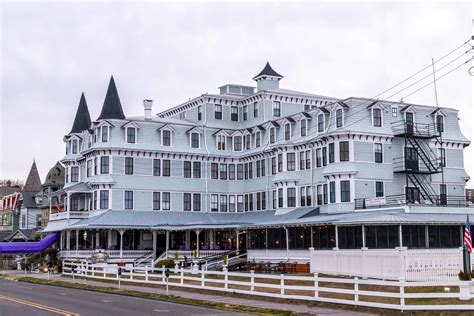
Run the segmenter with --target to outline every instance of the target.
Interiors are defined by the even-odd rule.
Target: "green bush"
[[[168,268],[174,268],[175,265],[174,260],[170,259],[164,259],[159,261],[155,264],[155,268],[162,268],[160,267],[164,266]]]
[[[462,281],[471,281],[472,279],[472,272],[470,273],[465,273],[462,271],[461,270],[458,274],[459,279]]]

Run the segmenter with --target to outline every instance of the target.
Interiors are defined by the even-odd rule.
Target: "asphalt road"
[[[0,279],[0,316],[21,315],[69,315],[73,316],[84,315],[112,315],[116,316],[135,315],[184,315],[188,316],[195,315],[243,315],[241,314],[195,306],[160,301],[89,291],[35,284]]]

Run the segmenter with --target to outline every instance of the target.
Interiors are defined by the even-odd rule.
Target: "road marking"
[[[104,299],[103,301],[102,299],[102,302],[107,303],[114,302],[111,300]]]
[[[153,311],[160,313],[168,313],[171,311],[167,310],[162,310],[156,309]]]
[[[4,295],[0,295],[0,299],[11,301],[16,303],[25,305],[37,308],[43,310],[66,316],[80,316],[80,314],[67,311],[59,309],[54,307],[48,306],[33,302],[13,297],[6,296]]]

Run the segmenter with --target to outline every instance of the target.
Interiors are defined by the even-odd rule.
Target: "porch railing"
[[[58,253],[58,258],[71,258],[86,259],[90,258],[93,254],[97,252],[96,250],[65,250]],[[147,254],[151,251],[148,250],[122,250],[122,258],[138,258]],[[108,256],[108,257],[112,259],[116,258],[120,258],[120,250],[103,250]]]
[[[417,199],[412,196],[407,196],[403,194],[398,195],[393,195],[381,197],[365,198],[358,198],[354,200],[355,204],[355,209],[366,209],[390,207],[409,205],[431,206],[440,207],[474,207],[473,203],[467,200],[465,196],[439,195],[433,195],[427,196],[431,199],[427,200],[422,199],[421,196]]]
[[[68,211],[70,212],[65,212],[51,213],[50,216],[50,221],[66,219],[85,219],[89,217],[89,212],[87,211]]]
[[[168,252],[168,256],[169,258],[173,258],[184,259],[185,255],[188,259],[190,259],[194,258],[195,254],[195,250],[169,250]],[[223,254],[229,251],[227,250],[199,250],[198,255],[200,258],[205,257],[213,256]]]

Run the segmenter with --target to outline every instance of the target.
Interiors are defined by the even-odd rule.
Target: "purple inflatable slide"
[[[42,252],[54,244],[55,241],[57,241],[60,235],[59,232],[54,232],[46,237],[40,241],[36,242],[0,242],[0,254],[9,254],[30,253],[37,253]]]

